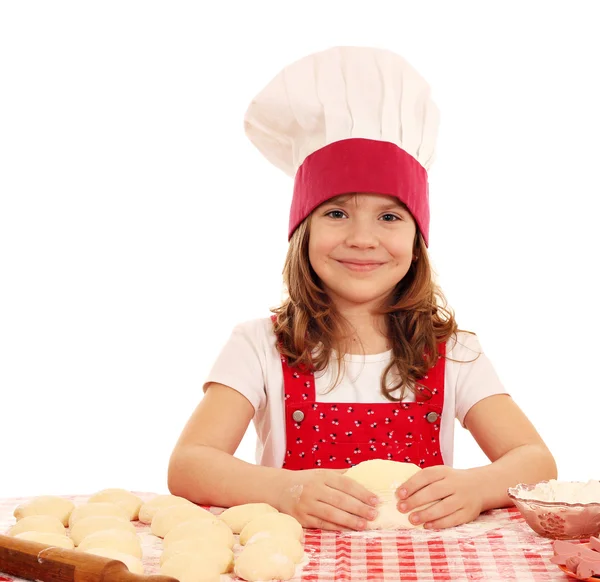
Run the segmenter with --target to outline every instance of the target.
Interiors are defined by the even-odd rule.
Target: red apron
[[[312,372],[304,373],[298,369],[289,367],[285,357],[281,356],[284,382],[286,434],[286,451],[283,468],[294,470],[321,468],[339,469],[348,468],[366,460],[383,459],[414,463],[422,468],[444,464],[440,448],[439,436],[444,397],[445,357],[445,343],[440,343],[438,347],[440,355],[437,362],[419,382],[424,386],[414,402],[364,403],[324,403],[315,401],[315,378]],[[431,399],[425,400],[424,393],[431,393]]]

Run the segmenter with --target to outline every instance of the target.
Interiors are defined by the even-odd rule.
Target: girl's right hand
[[[361,530],[365,529],[367,520],[373,520],[377,515],[376,505],[380,502],[375,495],[353,480],[343,475],[344,470],[318,469],[295,471],[284,470],[279,488],[279,501],[277,509],[294,517],[306,528],[312,528],[328,530],[338,530],[342,529]]]

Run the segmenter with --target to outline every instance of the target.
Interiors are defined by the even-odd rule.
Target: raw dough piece
[[[303,561],[304,557],[304,549],[301,543],[296,539],[284,534],[278,535],[271,532],[259,532],[247,541],[246,547],[257,544],[266,546],[275,553],[281,553],[290,558],[293,562],[297,564]]]
[[[84,537],[78,545],[78,550],[86,551],[89,549],[96,549],[100,548],[111,549],[121,553],[127,554],[142,560],[143,554],[140,540],[136,534],[129,531],[114,529],[109,530],[103,530],[94,532]]]
[[[198,579],[208,578],[217,575],[231,571],[233,563],[233,552],[226,548],[214,546],[203,550],[191,552],[185,552],[174,555],[168,560],[164,562],[160,568],[160,573],[164,575],[176,578],[181,582],[194,582]]]
[[[87,553],[97,555],[103,557],[120,561],[125,564],[129,571],[136,574],[144,574],[143,564],[141,560],[130,555],[129,554],[121,553],[113,549],[103,548],[91,548],[85,551]]]
[[[172,528],[181,523],[196,518],[214,519],[215,517],[212,513],[196,505],[191,504],[189,505],[178,505],[165,507],[157,511],[154,516],[151,525],[151,532],[158,537],[164,537]]]
[[[140,522],[150,525],[155,514],[159,509],[175,505],[194,505],[190,501],[182,497],[171,495],[158,495],[146,503],[143,504],[140,509],[138,518]]]
[[[56,496],[40,496],[27,503],[22,504],[15,508],[13,515],[18,521],[23,518],[32,515],[50,515],[56,517],[62,522],[64,526],[68,526],[68,520],[71,513],[75,506],[72,501]]]
[[[278,510],[266,503],[250,503],[229,508],[219,515],[220,519],[227,524],[234,534],[239,534],[248,523],[261,515],[271,513],[278,513]]]
[[[61,521],[56,516],[42,515],[32,515],[30,516],[24,517],[11,527],[8,533],[9,536],[15,536],[20,533],[31,531],[54,533],[61,535],[66,535],[66,531]]]
[[[82,542],[84,538],[92,533],[99,531],[116,529],[128,531],[135,533],[135,528],[130,521],[122,518],[110,516],[91,516],[78,520],[69,533],[76,547]]]
[[[70,528],[72,528],[78,520],[92,516],[109,516],[120,517],[129,521],[129,513],[122,506],[109,502],[97,502],[88,504],[81,505],[75,508],[70,515],[68,523]]]
[[[105,489],[93,495],[89,498],[88,503],[107,502],[111,502],[121,506],[128,512],[129,518],[131,520],[137,520],[140,508],[143,504],[143,500],[129,491],[122,489],[116,489]]]
[[[73,541],[65,535],[58,534],[54,533],[33,531],[28,531],[26,532],[20,533],[15,536],[16,538],[40,543],[54,547],[59,547],[67,549],[73,549],[74,545]]]
[[[237,576],[245,580],[253,582],[267,580],[289,580],[294,576],[295,570],[295,564],[289,557],[268,546],[261,543],[246,546],[236,560],[234,571]]]
[[[423,469],[414,464],[387,460],[376,459],[362,462],[347,470],[344,475],[358,482],[380,499],[381,503],[376,507],[378,514],[375,520],[367,522],[367,529],[372,530],[391,529],[389,530],[423,528],[423,524],[416,526],[409,521],[410,513],[426,508],[434,504],[430,504],[414,509],[409,513],[402,513],[397,509],[398,499],[396,495],[396,490],[414,475]]]
[[[168,546],[170,547],[164,549],[160,557],[160,566],[166,562],[172,557],[178,554],[185,553],[202,553],[206,551],[213,552],[222,552],[225,547],[222,543],[209,537],[194,537],[175,541]]]
[[[249,539],[259,532],[271,532],[278,535],[286,534],[298,540],[302,540],[303,530],[301,524],[293,517],[283,513],[270,513],[256,518],[246,525],[240,534],[239,541],[240,545],[245,545]]]
[[[166,550],[174,542],[184,539],[208,537],[231,549],[234,546],[235,540],[233,533],[229,527],[218,519],[193,518],[193,519],[179,524],[172,528],[164,537],[163,546]]]

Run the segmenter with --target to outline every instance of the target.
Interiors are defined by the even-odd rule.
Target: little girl
[[[224,507],[265,501],[310,528],[361,530],[377,513],[374,494],[342,474],[347,468],[368,459],[387,459],[415,464],[423,469],[397,489],[398,511],[409,513],[411,522],[430,528],[445,528],[471,521],[483,511],[508,505],[507,488],[518,483],[557,478],[555,461],[535,429],[504,389],[474,334],[460,331],[434,279],[427,252],[429,232],[428,170],[434,158],[439,116],[427,83],[403,58],[385,50],[359,47],[337,47],[305,57],[283,69],[252,102],[245,116],[246,134],[267,159],[295,179],[289,226],[289,246],[283,277],[289,297],[268,317],[237,325],[203,385],[205,394],[186,426],[170,458],[168,481],[170,491],[200,504]],[[452,469],[454,418],[470,431],[492,464],[465,470]],[[252,419],[258,436],[257,465],[248,464],[233,456]],[[420,512],[413,509],[436,502]]]

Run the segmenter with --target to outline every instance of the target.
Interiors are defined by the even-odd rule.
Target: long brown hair
[[[404,278],[396,285],[386,304],[377,313],[386,317],[393,358],[381,377],[381,392],[389,401],[396,402],[403,400],[408,389],[417,395],[419,381],[439,358],[438,344],[446,341],[459,330],[453,312],[448,306],[442,290],[435,282],[423,237],[417,229],[413,254],[416,258]],[[274,331],[279,338],[279,352],[287,358],[289,366],[322,371],[329,365],[333,349],[338,353],[341,365],[338,369],[336,385],[343,371],[344,340],[347,336],[348,326],[331,301],[310,263],[309,256],[310,216],[298,226],[290,240],[283,273],[287,297],[280,306],[270,310],[275,314]],[[387,387],[387,377],[395,367],[399,380]],[[393,395],[397,390],[401,391],[397,397]]]

